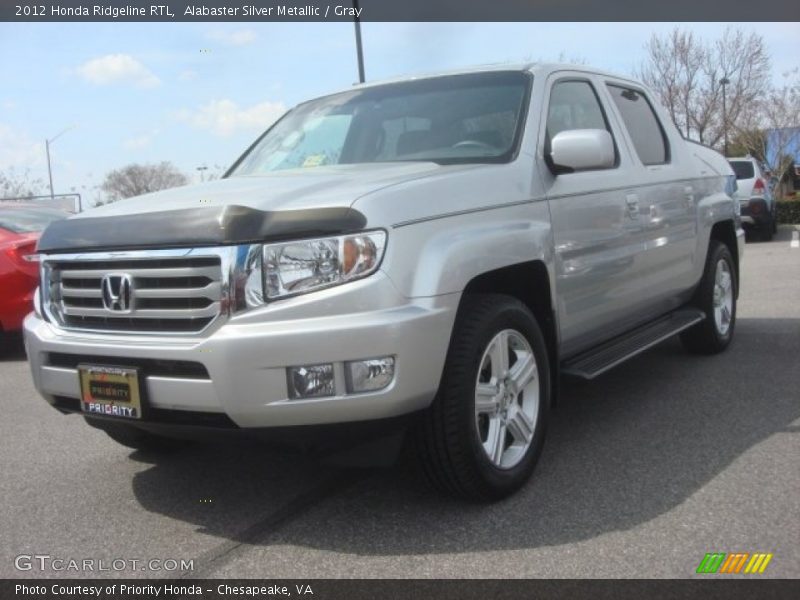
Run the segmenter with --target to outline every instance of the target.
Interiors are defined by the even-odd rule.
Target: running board
[[[562,365],[561,373],[590,380],[659,343],[704,320],[706,315],[698,309],[682,309],[640,327],[565,361]]]

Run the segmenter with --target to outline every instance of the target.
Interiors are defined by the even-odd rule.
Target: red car
[[[39,265],[35,250],[39,236],[49,223],[69,216],[62,211],[25,204],[0,204],[0,334],[20,330],[24,318],[33,308],[33,295],[39,281]]]

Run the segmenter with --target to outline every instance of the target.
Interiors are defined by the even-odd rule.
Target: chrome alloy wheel
[[[480,442],[486,455],[495,466],[502,469],[511,469],[523,459],[532,441],[536,427],[540,398],[539,382],[536,358],[530,344],[522,334],[511,328],[498,333],[488,344],[482,356],[476,384],[475,399],[475,410],[476,428]]]
[[[726,260],[718,260],[716,267],[713,294],[713,306],[715,326],[720,335],[725,336],[730,328],[732,318],[733,302],[733,292],[732,277],[729,265]]]

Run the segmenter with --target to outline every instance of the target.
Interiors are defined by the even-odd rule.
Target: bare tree
[[[648,62],[640,68],[639,76],[648,86],[656,90],[662,103],[668,110],[676,126],[686,137],[690,137],[692,107],[698,102],[699,88],[699,78],[703,64],[706,60],[706,51],[701,42],[694,37],[693,33],[675,28],[666,38],[654,34],[645,46],[648,56]]]
[[[171,163],[165,161],[160,163],[148,165],[132,164],[108,173],[100,187],[106,196],[106,203],[118,200],[187,184],[189,179]]]
[[[28,198],[40,194],[43,184],[42,179],[32,178],[28,170],[18,174],[13,167],[4,172],[0,172],[0,198]]]
[[[757,110],[756,102],[770,90],[770,59],[762,37],[754,33],[749,34],[737,29],[727,28],[721,38],[711,43],[705,43],[690,33],[677,28],[665,37],[654,34],[646,46],[647,60],[638,73],[644,82],[654,89],[684,136],[711,146],[718,146],[727,129],[731,131],[731,124],[750,118],[748,114]],[[725,110],[723,111],[723,80],[725,82]],[[723,118],[723,112],[727,115],[727,124]]]
[[[731,123],[736,136],[736,140],[743,150],[756,158],[765,165],[779,182],[783,180],[794,165],[796,152],[800,151],[800,72],[796,70],[785,75],[787,82],[782,86],[771,89],[765,96],[757,101],[757,111],[748,113],[745,117]]]

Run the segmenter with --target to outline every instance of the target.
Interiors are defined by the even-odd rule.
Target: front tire
[[[731,342],[735,328],[737,285],[735,267],[731,253],[727,246],[715,240],[711,241],[703,276],[692,303],[706,314],[706,318],[700,323],[682,333],[680,338],[685,348],[692,353],[703,354],[714,354],[724,351]]]
[[[536,319],[525,305],[512,297],[490,294],[477,294],[464,297],[455,325],[439,391],[432,405],[421,417],[415,432],[417,447],[427,476],[438,489],[471,501],[491,501],[506,497],[521,487],[530,477],[542,451],[550,405],[551,391],[549,361],[544,338]]]

